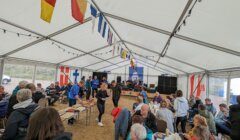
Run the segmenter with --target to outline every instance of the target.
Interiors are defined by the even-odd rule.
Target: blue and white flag
[[[112,42],[113,34],[110,29],[109,27],[108,34],[108,38],[107,39],[108,45],[112,45]]]
[[[91,10],[92,24],[92,34],[94,32],[95,22],[95,20],[97,16],[97,9],[91,4],[90,8]]]
[[[103,17],[102,13],[100,13],[98,25],[98,32],[102,35],[103,39],[105,36],[106,28],[107,24],[105,19]]]

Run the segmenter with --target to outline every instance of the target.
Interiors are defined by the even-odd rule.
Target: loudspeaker
[[[158,79],[158,92],[165,94],[170,94],[175,93],[175,92],[177,89],[177,77],[161,76],[159,76]]]
[[[117,76],[117,83],[120,84],[121,82],[121,76]]]

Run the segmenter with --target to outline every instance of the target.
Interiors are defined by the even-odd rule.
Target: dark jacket
[[[105,102],[106,101],[101,99],[109,97],[107,94],[107,91],[105,90],[106,91],[99,90],[96,95],[98,105],[99,104],[104,104]]]
[[[127,134],[128,126],[129,126],[129,122],[131,118],[131,116],[130,111],[126,108],[122,109],[122,110],[119,115],[115,121],[115,140],[118,140],[120,135],[121,136],[124,138],[126,138]]]
[[[13,111],[14,111],[13,106],[18,103],[16,96],[17,95],[11,95],[11,97],[10,97],[7,111],[7,117],[9,117]]]
[[[4,118],[6,116],[7,112],[8,105],[9,101],[6,99],[2,99],[0,102],[0,118]]]
[[[113,99],[117,99],[118,101],[121,95],[121,88],[118,86],[114,86],[116,87],[111,87],[112,93],[113,93],[112,98]]]
[[[64,132],[60,134],[53,138],[52,140],[71,140],[72,138],[72,133],[68,132]]]
[[[198,111],[198,106],[201,104],[203,104],[201,100],[196,100],[196,102],[192,107],[192,109],[197,109]]]
[[[16,140],[20,140],[25,139],[27,132],[28,123],[30,115],[38,108],[38,105],[33,103],[34,104],[31,104],[25,108],[19,108],[13,111],[9,117],[6,126],[5,131],[3,135],[3,140],[12,140],[12,139]]]
[[[144,123],[146,127],[147,127],[154,133],[158,131],[157,129],[156,118],[153,113],[152,114],[149,110],[148,116],[145,120]],[[140,115],[141,117],[141,110],[137,111],[136,111],[134,115]]]
[[[42,92],[38,91],[36,92],[32,95],[33,102],[34,101],[37,105],[38,103],[38,102],[41,98],[45,98],[45,96]]]
[[[229,116],[230,121],[232,125],[231,126],[231,135],[230,135],[232,139],[233,140],[239,140],[240,138],[240,104],[235,104],[237,105],[232,105],[228,108],[230,109]]]

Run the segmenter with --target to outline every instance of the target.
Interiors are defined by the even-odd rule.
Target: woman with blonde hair
[[[210,138],[210,131],[209,131],[207,122],[205,118],[199,115],[195,115],[194,119],[193,120],[194,126],[190,132],[188,134],[184,134],[184,137],[188,139],[189,140],[209,140]]]
[[[167,128],[172,132],[174,132],[173,121],[174,123],[174,117],[172,111],[171,112],[168,108],[168,104],[166,100],[163,100],[161,103],[161,105],[159,109],[156,114],[156,116],[159,120],[160,119],[164,120],[167,124]]]

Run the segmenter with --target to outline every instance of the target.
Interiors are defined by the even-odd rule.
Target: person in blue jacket
[[[78,84],[74,84],[71,88],[68,94],[69,101],[69,105],[70,107],[76,104],[77,100],[78,100],[80,104],[82,101],[79,96],[80,85],[83,85],[84,83],[84,81],[80,81]]]
[[[92,96],[94,99],[94,92],[96,92],[97,93],[99,85],[100,84],[98,78],[97,80],[97,76],[94,76],[94,78],[91,82],[92,92]]]

